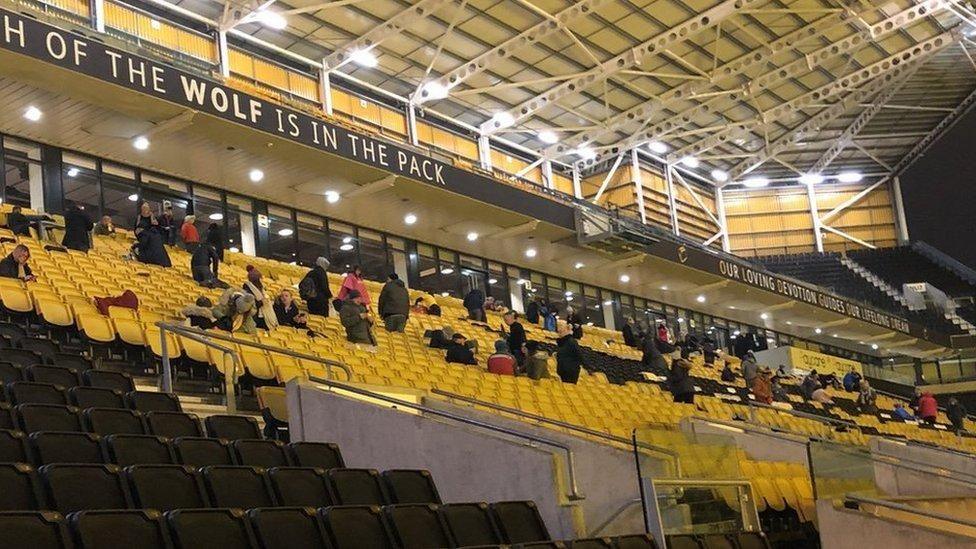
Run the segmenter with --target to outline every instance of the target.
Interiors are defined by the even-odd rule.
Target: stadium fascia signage
[[[428,156],[366,134],[357,133],[324,120],[233,89],[208,79],[106,45],[97,41],[8,10],[0,9],[0,48],[45,62],[197,111],[202,112],[325,152],[335,154],[404,177],[451,190],[460,194],[526,214],[558,226],[573,228],[573,209],[546,198],[434,159]]]

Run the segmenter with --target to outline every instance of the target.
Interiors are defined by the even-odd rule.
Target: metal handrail
[[[575,502],[586,498],[579,492],[575,468],[575,459],[572,449],[562,443],[527,433],[439,410],[365,389],[332,380],[327,380],[311,376],[310,381],[318,384],[378,400],[391,404],[419,411],[429,415],[436,416],[526,440],[560,449],[566,453],[567,459],[568,479],[570,485],[568,499]]]
[[[836,451],[850,455],[858,455],[874,463],[879,463],[884,465],[907,470],[912,472],[936,476],[960,484],[976,487],[976,478],[969,474],[946,469],[942,467],[934,466],[913,460],[884,454],[877,454],[866,448],[856,447],[822,439],[812,439],[816,442],[831,445]],[[974,479],[972,480],[957,478],[955,472]],[[923,467],[918,467],[907,464],[913,463]]]
[[[878,499],[854,494],[846,494],[843,498],[846,501],[852,501],[861,504],[865,504],[888,508],[939,520],[976,528],[976,521],[972,521],[961,517],[956,517],[922,509],[899,503],[887,500]]]
[[[838,425],[842,425],[850,428],[854,428],[860,431],[860,426],[856,423],[851,421],[832,418],[791,409],[782,408],[766,404],[753,401],[751,399],[747,399],[746,405],[750,407],[764,408],[802,418],[814,420],[823,423],[828,423]]]
[[[632,446],[632,440],[604,433],[584,427],[557,420],[498,404],[437,389],[432,389],[431,393],[473,404],[483,406],[543,423],[549,424],[606,440]],[[676,476],[681,477],[680,455],[676,451],[660,446],[639,442],[638,446],[644,449],[662,454],[673,460]]]

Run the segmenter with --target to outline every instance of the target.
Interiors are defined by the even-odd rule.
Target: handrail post
[[[224,360],[226,366],[226,361],[227,355],[230,355],[231,361],[231,371],[228,373],[225,366],[225,372],[224,374],[226,406],[228,413],[233,414],[237,412],[237,405],[235,384],[239,365],[237,355],[233,351],[229,350],[224,352]]]
[[[160,326],[159,334],[160,338],[162,369],[162,374],[160,379],[161,391],[165,393],[173,393],[173,388],[172,369],[169,354],[168,344],[166,336],[166,327]]]

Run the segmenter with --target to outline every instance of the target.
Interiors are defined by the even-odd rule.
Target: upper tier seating
[[[848,251],[848,256],[859,264],[890,284],[900,292],[903,284],[909,283],[926,282],[939,289],[951,297],[959,297],[976,296],[976,287],[953,272],[935,263],[909,246],[902,246],[893,248],[865,249]]]

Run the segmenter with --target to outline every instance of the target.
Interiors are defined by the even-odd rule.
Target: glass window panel
[[[331,264],[328,271],[342,273],[346,272],[359,262],[357,246],[353,227],[329,220],[328,225],[329,232],[328,237],[329,249],[331,257]]]
[[[310,216],[299,214],[298,225],[298,263],[307,266],[314,266],[316,259],[321,256],[328,257],[328,237],[325,229],[323,220]]]
[[[226,196],[226,200],[229,207],[233,207],[241,212],[252,213],[253,204],[251,199],[228,193]],[[194,186],[194,194],[199,194],[204,193],[216,195],[216,200],[220,199],[219,193],[208,191],[197,186]]]
[[[63,158],[62,171],[62,180],[65,208],[69,202],[75,204],[86,212],[93,222],[100,218],[100,191],[98,181],[98,176],[93,160],[66,154]]]
[[[29,208],[31,204],[30,195],[30,175],[31,165],[37,163],[30,160],[25,152],[16,149],[6,148],[4,152],[4,202],[11,204]]]
[[[278,215],[269,215],[270,224],[269,229],[270,248],[271,258],[280,261],[287,263],[297,262],[297,251],[295,235],[295,226],[290,216],[286,217]],[[270,207],[268,212],[272,211]]]
[[[111,216],[115,225],[132,230],[137,212],[137,206],[139,198],[136,187],[135,182],[127,178],[102,172],[102,215]]]
[[[189,187],[186,182],[181,181],[153,173],[143,172],[142,175],[142,181],[146,184],[167,188],[172,191],[183,194],[189,193]]]
[[[228,214],[224,212],[219,193],[195,187],[193,199],[193,209],[195,216],[195,225],[202,240],[206,240],[209,227],[214,224],[223,231],[225,227],[225,218]],[[228,228],[224,236],[227,249],[235,245],[239,247],[240,229],[233,231]],[[231,216],[236,219],[237,215]],[[233,237],[234,243],[230,242]]]
[[[391,271],[391,267],[387,263],[387,256],[386,251],[381,234],[366,230],[359,229],[358,233],[359,247],[361,266],[366,277],[376,280],[385,280]]]

